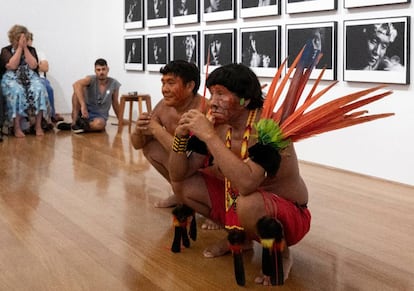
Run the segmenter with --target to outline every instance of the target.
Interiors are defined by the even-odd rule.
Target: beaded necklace
[[[238,190],[232,188],[230,180],[225,177],[225,202],[226,212],[225,225],[226,229],[237,229],[244,230],[240,225],[236,211],[236,204],[239,194]],[[243,159],[246,159],[248,155],[248,143],[249,139],[252,129],[253,122],[255,121],[258,110],[257,109],[249,112],[248,118],[246,122],[246,125],[242,140],[240,157]],[[231,127],[227,130],[226,135],[225,144],[228,149],[231,149],[231,143],[232,129]]]

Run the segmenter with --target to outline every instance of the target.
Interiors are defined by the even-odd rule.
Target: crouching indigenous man
[[[171,181],[174,191],[181,202],[201,214],[226,227],[230,232],[235,229],[245,232],[246,239],[241,248],[250,248],[253,240],[260,240],[257,225],[258,221],[265,217],[271,218],[281,225],[285,244],[290,247],[300,241],[310,229],[311,216],[307,207],[308,191],[300,175],[295,150],[292,143],[287,143],[283,150],[279,150],[261,146],[258,140],[256,125],[260,118],[264,101],[260,84],[256,76],[248,67],[241,64],[229,64],[216,69],[209,75],[206,84],[211,94],[210,105],[212,118],[206,118],[205,114],[197,110],[190,110],[182,115],[175,132],[172,155],[170,155],[169,170]],[[223,255],[229,252],[231,246],[226,239],[204,251],[204,256],[209,258]],[[284,275],[282,282],[288,277],[292,262],[288,247],[282,250]],[[262,275],[255,279],[256,283],[267,285],[271,284],[269,276]],[[207,146],[204,150],[199,146],[200,141]],[[189,144],[198,144],[193,149]],[[190,142],[194,139],[198,139],[198,143]]]

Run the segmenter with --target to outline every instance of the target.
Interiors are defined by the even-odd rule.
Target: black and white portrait
[[[274,15],[279,15],[281,9],[280,0],[241,0],[240,9],[240,17],[243,18]]]
[[[142,28],[143,26],[143,0],[125,0],[125,4],[124,8],[125,12],[124,23],[124,28],[127,29]]]
[[[197,0],[174,0],[173,3],[173,15],[174,17],[181,16],[185,16],[189,15],[196,14],[197,2]]]
[[[337,4],[338,0],[287,0],[286,7],[286,13],[299,13],[303,12],[322,11],[333,10],[337,9]]]
[[[174,0],[172,6],[173,4],[172,11],[172,23],[174,24],[178,24],[195,23],[199,22],[200,17],[199,16],[199,8],[200,0]]]
[[[322,52],[322,57],[320,60],[310,78],[316,78],[322,69],[326,68],[323,78],[325,80],[336,80],[336,55],[337,41],[336,36],[337,26],[337,22],[327,22],[325,23],[317,23],[305,24],[287,25],[287,53],[289,57],[287,69],[290,67],[295,57],[306,44],[311,45],[316,54],[317,53]]]
[[[148,35],[146,43],[147,67],[147,71],[157,71],[169,61],[169,34],[157,34],[155,35]]]
[[[408,3],[412,0],[344,0],[344,7],[347,8],[364,7],[371,6],[375,6],[391,4],[404,3]]]
[[[236,54],[235,49],[235,43],[236,39],[235,30],[224,30],[212,32],[210,31],[204,33],[204,65],[206,65],[209,57],[209,65],[214,66],[220,66],[235,62],[235,58]]]
[[[173,34],[172,39],[173,37],[173,60],[185,60],[191,63],[193,63],[199,66],[199,32],[189,32],[186,33]]]
[[[280,62],[280,26],[273,26],[271,27],[241,28],[240,32],[241,36],[241,62],[252,69],[258,76],[273,76]]]
[[[170,3],[166,0],[146,0],[147,2],[147,26],[149,27],[167,25],[169,24],[168,13],[168,3]]]
[[[220,20],[233,19],[236,17],[235,4],[236,0],[204,0],[203,19],[205,21],[216,21]]]
[[[143,41],[143,36],[127,36],[129,37],[125,37],[124,44],[125,42],[125,69],[128,70],[143,70],[144,49],[143,45],[144,39]]]
[[[276,0],[242,0],[242,8],[245,8],[260,7],[274,5],[276,4]]]
[[[376,78],[376,82],[384,82],[393,81],[388,78],[394,77],[401,73],[400,81],[405,80],[404,75],[408,74],[409,54],[408,50],[409,44],[408,29],[409,17],[397,18],[345,21],[345,76],[346,80],[353,79],[350,71],[369,71],[373,74],[361,74],[362,76],[367,75],[381,75],[374,72],[383,72],[388,73],[388,77],[384,79]]]

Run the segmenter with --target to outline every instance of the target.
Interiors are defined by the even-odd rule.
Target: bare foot
[[[15,134],[14,132],[15,137],[21,138],[25,137],[25,133],[24,135],[23,131],[19,130],[15,130]]]
[[[230,252],[228,239],[226,238],[211,246],[206,248],[203,252],[204,257],[208,258],[212,258],[222,256]],[[245,250],[249,250],[253,248],[253,241],[249,241],[244,244],[242,249]]]
[[[293,258],[290,254],[289,248],[286,248],[287,252],[286,250],[283,254],[283,263],[284,281],[286,281],[287,280],[291,269],[293,264]],[[255,280],[254,280],[256,284],[260,284],[266,286],[267,286],[271,285],[270,281],[270,277],[262,274],[262,275],[255,278]]]
[[[205,230],[217,230],[222,228],[222,226],[207,218],[206,219],[202,225],[201,228]]]
[[[36,130],[36,136],[44,136],[44,132],[42,128],[36,128],[35,132]]]
[[[177,199],[175,195],[171,195],[165,199],[161,200],[158,201],[154,203],[154,207],[159,208],[166,208],[173,207],[177,205]]]

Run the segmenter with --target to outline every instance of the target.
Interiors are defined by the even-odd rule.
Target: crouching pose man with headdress
[[[205,216],[222,225],[232,233],[241,232],[242,240],[230,245],[226,239],[203,252],[205,257],[213,257],[220,256],[230,251],[237,252],[251,245],[252,240],[259,240],[257,222],[264,217],[273,218],[282,228],[279,233],[285,235],[281,245],[292,246],[302,239],[310,228],[311,215],[307,207],[308,193],[305,184],[300,175],[295,150],[292,143],[286,144],[282,150],[269,146],[258,146],[258,136],[255,125],[260,118],[264,101],[260,84],[255,74],[247,67],[241,64],[229,64],[213,71],[209,76],[206,84],[211,94],[210,105],[212,119],[208,119],[203,113],[197,110],[191,110],[182,115],[175,133],[173,152],[170,156],[169,170],[174,191],[183,203]],[[292,262],[289,255],[289,250],[286,246],[283,250],[284,268],[284,279],[287,278]],[[264,276],[256,279],[262,284],[270,284],[270,276]],[[207,147],[203,149],[199,145],[204,143]],[[186,147],[178,146],[186,143]],[[198,143],[192,140],[198,138]]]
[[[382,85],[349,94],[311,108],[320,97],[334,86],[335,82],[317,92],[317,86],[323,75],[323,69],[304,101],[300,99],[312,70],[320,59],[321,53],[313,50],[311,45],[306,45],[295,59],[285,76],[280,78],[287,60],[281,64],[271,84],[265,100],[263,100],[260,84],[255,74],[247,67],[241,64],[230,64],[214,70],[207,79],[206,85],[211,94],[209,116],[193,109],[183,114],[175,131],[172,154],[170,155],[169,170],[174,191],[183,204],[225,226],[229,233],[227,240],[204,251],[205,257],[213,257],[225,254],[230,250],[233,254],[236,280],[239,285],[245,285],[243,262],[241,253],[251,240],[259,240],[263,245],[262,268],[263,275],[255,280],[259,283],[281,285],[288,276],[292,263],[288,247],[300,241],[310,229],[311,216],[307,207],[308,192],[299,172],[298,162],[293,143],[318,134],[394,115],[389,113],[367,115],[368,111],[358,108],[390,95],[392,91],[373,93],[383,89]],[[286,84],[295,69],[284,99],[279,100]],[[175,242],[174,251],[180,251]]]

